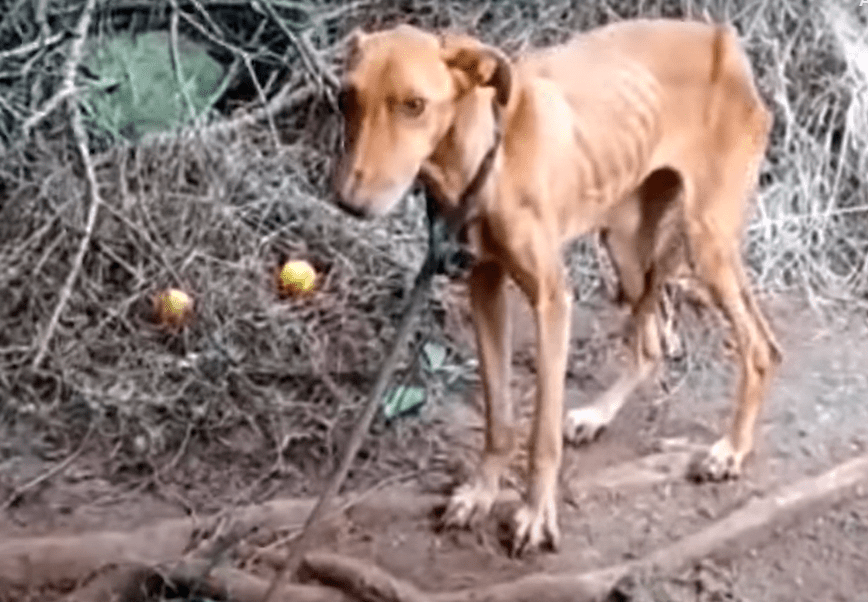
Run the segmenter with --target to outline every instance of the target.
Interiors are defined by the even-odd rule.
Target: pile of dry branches
[[[36,452],[56,454],[69,449],[95,426],[115,468],[134,467],[137,474],[181,469],[191,450],[213,459],[214,468],[238,466],[247,482],[269,475],[290,475],[288,489],[297,491],[330,469],[330,460],[352,422],[358,397],[366,392],[393,337],[407,284],[422,259],[426,235],[423,213],[417,208],[380,223],[359,223],[327,204],[329,163],[339,143],[338,122],[329,102],[335,76],[320,50],[306,67],[301,56],[312,52],[307,41],[296,38],[298,55],[281,88],[265,90],[259,108],[178,134],[100,148],[87,135],[73,89],[62,83],[38,111],[8,129],[27,138],[9,148],[0,161],[0,262],[0,400],[7,426],[28,422],[38,435]],[[68,59],[62,70],[76,74],[77,43],[99,27],[97,6],[92,2],[76,11],[57,3],[39,4],[53,18],[66,14],[82,35],[69,41],[72,49],[20,45],[16,54],[6,53],[4,67],[43,52]],[[189,292],[195,303],[195,321],[182,332],[165,332],[152,321],[152,298],[169,285]],[[316,293],[299,299],[281,298],[274,285],[274,271],[287,257],[310,260],[320,274]],[[176,6],[173,13],[190,18],[187,8]],[[24,85],[10,90],[25,95]]]

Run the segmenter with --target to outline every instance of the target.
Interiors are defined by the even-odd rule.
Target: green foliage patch
[[[144,134],[173,130],[192,121],[204,118],[226,87],[225,68],[200,46],[189,40],[179,37],[177,63],[173,61],[170,36],[165,32],[154,31],[137,35],[121,34],[108,39],[102,38],[93,43],[84,66],[91,82],[79,99],[95,132],[117,139],[137,140]]]

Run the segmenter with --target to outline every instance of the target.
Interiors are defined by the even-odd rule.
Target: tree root
[[[288,500],[240,509],[204,520],[173,519],[129,532],[104,532],[65,537],[40,537],[0,541],[0,591],[9,592],[48,587],[76,590],[64,602],[96,602],[121,592],[125,601],[143,600],[142,592],[165,586],[216,598],[228,596],[240,602],[261,602],[271,580],[217,562],[229,547],[242,540],[255,550],[276,533],[300,528],[313,506],[314,500]],[[303,577],[334,587],[282,585],[275,591],[276,600],[300,600],[304,602],[343,602],[350,599],[397,602],[510,602],[597,601],[603,599],[622,577],[652,572],[671,573],[714,554],[732,554],[761,540],[771,530],[808,512],[827,507],[868,485],[868,455],[844,463],[821,475],[809,478],[747,502],[739,509],[702,530],[635,561],[585,573],[552,575],[536,574],[512,582],[441,593],[426,592],[363,561],[329,553],[308,553],[302,566]],[[441,496],[421,495],[398,489],[379,492],[357,503],[351,513],[360,522],[426,516]],[[643,470],[630,470],[628,479],[618,470],[617,486],[641,484],[649,479]],[[574,483],[579,491],[606,485],[598,480]]]
[[[161,599],[165,593],[179,594],[188,599],[193,596],[237,602],[261,602],[270,582],[244,571],[226,567],[211,568],[206,561],[186,561],[170,567],[156,567],[133,563],[112,565],[103,569],[86,584],[65,597],[62,602],[101,602],[107,600],[119,600],[123,602],[136,602]],[[283,586],[276,591],[275,598],[278,602],[350,602],[348,595],[336,589],[320,586],[291,584]]]
[[[313,506],[313,500],[287,500],[271,502],[227,513],[201,521],[190,518],[167,520],[129,532],[100,532],[71,536],[50,536],[8,539],[0,543],[0,584],[17,588],[60,585],[78,582],[101,567],[120,562],[129,562],[154,565],[182,557],[192,542],[210,538],[213,533],[226,530],[225,523],[230,523],[233,532],[276,531],[300,526]]]
[[[360,600],[367,602],[469,602],[483,600],[490,602],[516,602],[527,600],[538,602],[591,602],[603,600],[619,580],[630,574],[652,572],[672,572],[724,551],[728,554],[755,543],[772,528],[812,510],[828,507],[868,482],[868,455],[844,463],[816,477],[810,477],[760,498],[752,499],[739,509],[695,534],[688,536],[641,559],[600,570],[576,574],[546,575],[536,574],[508,583],[443,593],[427,593],[365,562],[333,554],[307,554],[302,570],[310,577],[340,588]]]
[[[48,536],[13,538],[0,541],[0,593],[31,590],[41,588],[77,589],[68,598],[69,602],[112,599],[98,593],[123,591],[126,583],[146,583],[156,575],[180,577],[179,567],[197,566],[191,558],[222,558],[229,549],[238,557],[256,557],[261,566],[274,569],[268,557],[278,553],[270,548],[276,540],[286,539],[286,533],[300,530],[315,503],[314,499],[275,500],[275,501],[225,512],[205,519],[182,518],[165,520],[130,531],[105,531],[66,536]],[[403,486],[341,499],[335,505],[361,520],[389,517],[422,518],[443,498],[436,495],[418,494]],[[243,599],[235,590],[258,592],[259,578],[239,570],[226,568],[221,564],[208,573],[207,583],[225,577],[225,583],[232,588],[234,600]],[[335,592],[329,592],[330,597],[319,598],[303,590],[279,588],[276,599],[311,600],[334,600]],[[284,596],[283,591],[293,591],[293,596]]]

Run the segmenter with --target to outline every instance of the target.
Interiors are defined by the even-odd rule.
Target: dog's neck
[[[501,109],[489,94],[474,93],[459,101],[455,119],[438,146],[422,167],[420,178],[427,190],[427,194],[436,201],[440,215],[444,217],[451,230],[460,230],[474,215],[478,206],[478,197],[490,180],[496,157],[500,147],[502,120]]]

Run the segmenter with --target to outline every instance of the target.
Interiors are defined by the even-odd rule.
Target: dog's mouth
[[[369,187],[353,187],[345,186],[337,190],[335,196],[335,203],[340,209],[356,218],[365,219],[370,219],[378,217],[383,217],[392,212],[413,187],[416,178],[407,183],[399,182],[390,182],[386,189],[373,190]]]
[[[340,195],[336,195],[336,204],[341,210],[355,218],[365,220],[370,218],[371,214],[367,209],[347,203],[344,200]]]

